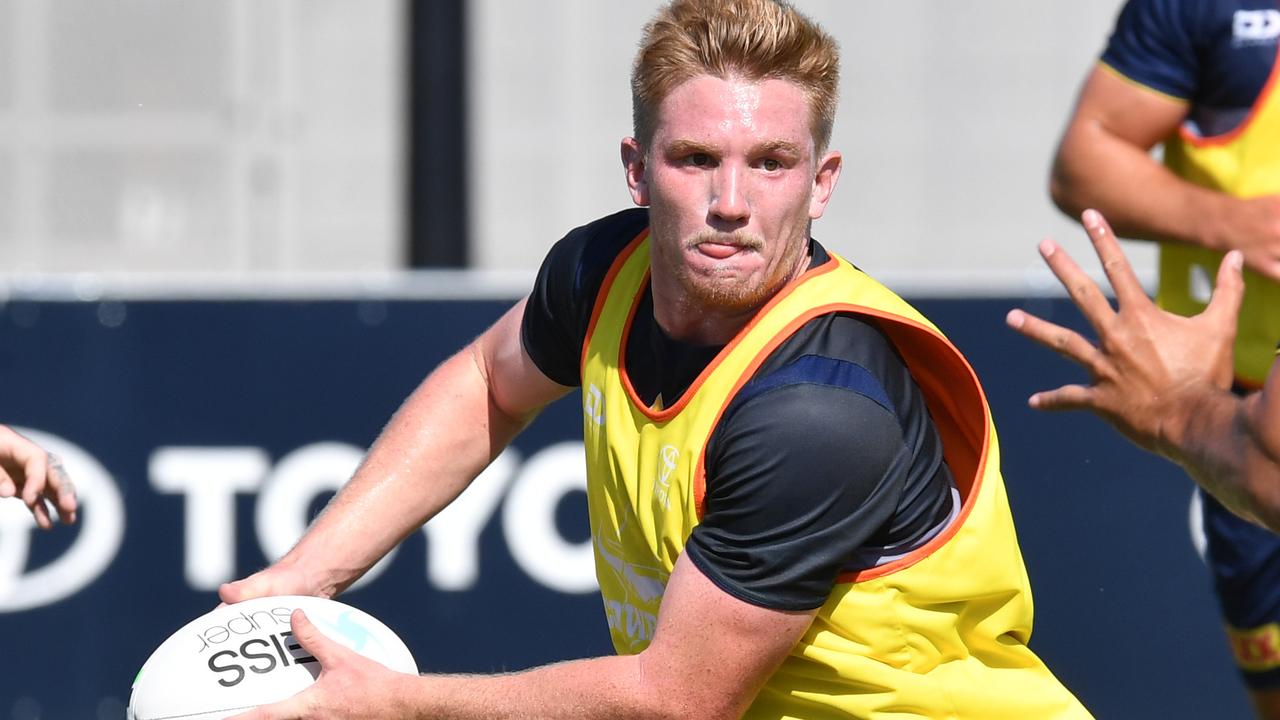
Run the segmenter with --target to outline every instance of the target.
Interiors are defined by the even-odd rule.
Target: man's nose
[[[743,170],[726,162],[716,170],[713,182],[710,210],[715,216],[727,221],[738,222],[748,219],[750,210],[743,187]]]

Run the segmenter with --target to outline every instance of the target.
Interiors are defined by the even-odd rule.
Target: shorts
[[[1203,527],[1206,541],[1205,559],[1212,573],[1215,590],[1227,627],[1232,653],[1247,685],[1254,690],[1280,689],[1280,536],[1233,514],[1207,493],[1197,490],[1202,497]]]

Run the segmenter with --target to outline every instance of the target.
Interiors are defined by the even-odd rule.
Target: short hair
[[[809,97],[811,129],[818,152],[824,152],[830,140],[838,96],[839,52],[837,43],[823,29],[783,0],[672,0],[645,27],[632,72],[633,121],[636,138],[647,147],[655,130],[657,106],[681,83],[704,74],[724,79],[736,76],[749,80],[782,79],[799,85]]]

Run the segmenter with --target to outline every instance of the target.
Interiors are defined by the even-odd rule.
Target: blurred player
[[[1056,156],[1050,185],[1054,200],[1072,216],[1089,207],[1100,209],[1121,236],[1161,241],[1158,303],[1163,309],[1189,316],[1205,309],[1223,252],[1241,250],[1246,288],[1234,349],[1234,370],[1237,392],[1259,389],[1271,364],[1280,327],[1280,92],[1274,91],[1280,47],[1280,11],[1273,0],[1131,0],[1123,7],[1103,57],[1086,81]],[[1230,513],[1212,493],[1202,496],[1208,559],[1236,655],[1261,715],[1280,719],[1280,538]],[[1163,143],[1163,165],[1148,153],[1158,143]]]
[[[76,518],[77,501],[74,488],[58,460],[48,454],[37,445],[6,426],[0,425],[0,498],[20,498],[30,509],[39,527],[46,530],[52,528],[53,522],[46,500],[55,508],[59,519],[65,523],[74,523]]]
[[[768,0],[677,0],[647,26],[633,73],[635,135],[620,145],[627,185],[637,206],[574,230],[551,250],[530,297],[426,379],[392,420],[357,473],[293,550],[269,569],[220,590],[226,602],[280,592],[335,595],[452,500],[544,405],[581,385],[591,527],[604,608],[618,656],[574,661],[502,676],[396,676],[322,638],[303,617],[295,617],[297,638],[325,668],[315,686],[286,702],[245,715],[256,720],[299,717],[808,718],[828,717],[1073,718],[1089,715],[1027,647],[1032,618],[1030,593],[1000,475],[996,438],[982,390],[959,352],[917,311],[809,237],[811,222],[822,215],[840,174],[841,155],[828,150],[839,64],[832,39],[787,4]]]

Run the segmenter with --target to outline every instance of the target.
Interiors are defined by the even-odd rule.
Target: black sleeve
[[[552,247],[541,266],[527,304],[522,322],[521,335],[524,348],[542,373],[559,384],[572,387],[580,384],[580,358],[595,299],[615,258],[648,224],[647,210],[631,208],[573,230]]]
[[[850,553],[874,534],[895,512],[910,456],[898,418],[881,392],[869,387],[867,392],[821,384],[781,384],[732,407],[717,430],[715,457],[707,457],[707,492],[704,517],[688,539],[686,550],[694,564],[721,589],[748,603],[780,610],[805,610],[822,606]]]

